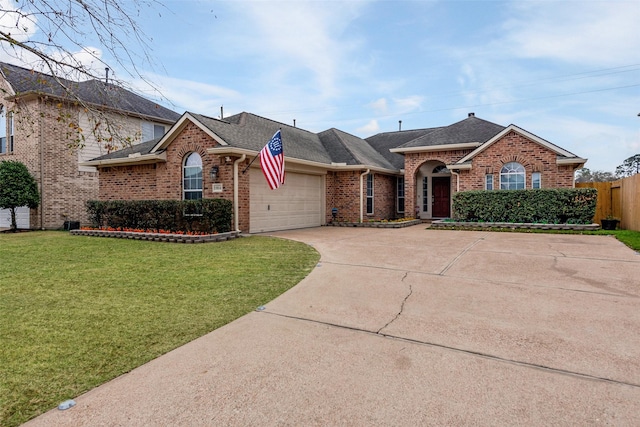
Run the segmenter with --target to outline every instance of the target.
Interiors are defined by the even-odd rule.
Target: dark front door
[[[450,177],[433,177],[432,180],[433,190],[432,188],[433,196],[432,217],[437,218],[444,218],[450,216]]]

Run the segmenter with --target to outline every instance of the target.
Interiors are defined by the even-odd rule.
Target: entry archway
[[[445,218],[450,216],[451,202],[451,174],[442,161],[431,160],[424,163],[418,170],[416,176],[416,214],[418,218],[426,219]]]

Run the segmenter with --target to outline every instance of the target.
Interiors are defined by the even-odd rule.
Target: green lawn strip
[[[74,397],[179,346],[205,334],[267,303],[302,280],[317,263],[320,254],[302,243],[264,237],[250,237],[212,244],[175,244],[76,236],[60,232],[0,234],[0,426],[16,426],[70,398]]]
[[[450,226],[452,227],[440,228],[428,228],[431,230],[457,230],[480,231],[512,232],[525,233],[563,234],[601,235],[612,235],[627,246],[636,251],[640,251],[640,232],[631,230],[595,230],[591,231],[587,230],[583,231],[571,230],[552,230],[517,228],[494,228],[463,226]]]

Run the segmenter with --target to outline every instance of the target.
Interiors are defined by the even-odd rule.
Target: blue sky
[[[290,124],[316,132],[333,127],[364,137],[380,132],[397,130],[400,119],[404,130],[449,125],[475,112],[476,116],[505,126],[513,123],[576,154],[589,159],[586,166],[593,170],[613,171],[625,159],[640,152],[640,1],[395,1],[251,1],[161,0],[164,6],[144,10],[138,20],[141,30],[151,38],[153,65],[142,65],[144,75],[161,90],[166,105],[180,113],[186,110],[218,118],[222,105],[226,116],[245,111]],[[134,87],[151,98],[156,96],[140,81],[132,80]],[[115,69],[116,74],[125,79],[124,71]]]

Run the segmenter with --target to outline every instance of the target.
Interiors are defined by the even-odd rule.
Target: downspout
[[[453,170],[450,170],[451,173],[456,176],[456,192],[457,192],[461,191],[458,189],[460,188],[459,183],[459,173]]]
[[[45,183],[44,174],[44,156],[43,143],[44,145],[43,137],[44,131],[43,133],[44,122],[43,101],[44,100],[40,99],[39,107],[40,109],[39,132],[39,137],[38,135],[39,143],[40,169],[40,226],[41,230],[45,230],[44,222],[45,220],[45,206],[44,187]]]
[[[459,183],[460,179],[459,176],[459,172],[457,172],[453,170],[451,170],[451,173],[456,176],[456,192],[457,194],[460,190],[459,191],[460,186]],[[452,210],[453,210],[452,201],[450,202],[451,204],[450,209],[451,213],[453,213]],[[453,216],[452,214],[451,216]]]
[[[369,174],[371,169],[367,169],[365,172],[360,175],[360,217],[359,219],[361,224],[363,221],[363,197],[364,199],[363,192],[363,178],[364,176]]]
[[[238,177],[238,164],[246,160],[246,154],[243,154],[240,158],[234,161],[233,168],[233,180],[234,184],[233,191],[233,207],[234,223],[234,227],[236,232],[240,232],[239,227],[239,217],[238,194],[239,190]]]

